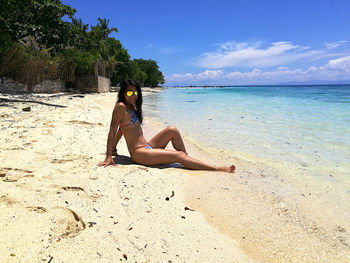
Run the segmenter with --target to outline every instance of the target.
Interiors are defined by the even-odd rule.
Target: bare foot
[[[235,171],[235,167],[236,166],[232,165],[228,167],[219,167],[219,171],[231,173],[234,173]]]

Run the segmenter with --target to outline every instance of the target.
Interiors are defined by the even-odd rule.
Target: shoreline
[[[186,175],[179,168],[148,167],[131,163],[124,139],[118,146],[118,167],[97,168],[97,163],[103,160],[111,113],[116,99],[115,93],[91,94],[75,97],[70,94],[56,97],[43,98],[33,95],[30,101],[2,95],[6,100],[1,100],[1,146],[0,157],[4,161],[0,169],[0,208],[0,227],[2,235],[0,242],[1,257],[2,262],[55,261],[75,262],[77,258],[85,262],[112,262],[116,260],[139,262],[229,262],[233,259],[239,262],[255,262],[242,252],[234,240],[220,233],[205,221],[200,213],[186,209],[184,198],[184,190]],[[21,110],[28,106],[32,108],[29,112]],[[152,133],[151,129],[145,127],[145,131]]]
[[[52,256],[54,260],[75,260],[66,251],[87,260],[109,262],[116,250],[121,260],[125,260],[124,253],[129,260],[150,262],[168,260],[179,262],[344,262],[350,258],[347,244],[349,229],[341,225],[335,227],[313,222],[312,218],[297,206],[300,199],[288,202],[275,192],[276,185],[271,184],[274,175],[279,175],[273,168],[244,158],[233,157],[237,170],[233,175],[217,172],[193,171],[176,168],[151,168],[131,163],[124,139],[117,147],[120,155],[119,167],[97,168],[96,164],[103,159],[111,112],[117,96],[113,93],[85,95],[79,98],[71,95],[40,99],[42,103],[3,102],[8,105],[1,107],[1,129],[3,133],[1,155],[5,161],[1,168],[0,186],[3,194],[0,199],[1,213],[1,229],[5,230],[0,246],[8,261],[15,255],[15,259],[38,260]],[[211,154],[184,138],[189,155],[211,163],[228,164],[227,152]],[[161,128],[162,124],[146,117],[144,128],[145,137],[149,138]],[[22,107],[30,105],[32,112],[23,112]],[[96,239],[100,244],[96,250]],[[83,251],[76,253],[77,247]],[[28,257],[29,250],[33,257]]]
[[[347,194],[349,184],[335,183],[337,179],[330,176],[316,178],[305,171],[300,175],[301,170],[296,166],[284,161],[275,161],[236,151],[236,152],[208,147],[194,139],[189,133],[184,138],[186,145],[191,144],[190,155],[198,159],[221,165],[235,164],[237,169],[233,177],[226,176],[221,174],[213,175],[206,173],[191,171],[186,179],[186,202],[197,211],[201,212],[209,223],[213,225],[221,232],[238,242],[245,252],[259,262],[347,262],[350,258],[350,250],[348,246],[350,223]],[[332,186],[345,193],[341,201]],[[159,120],[152,120],[156,124],[165,126]]]
[[[216,162],[222,165],[228,165],[231,159],[236,166],[236,173],[232,175],[221,173],[216,174],[202,171],[182,171],[187,174],[185,188],[185,204],[204,215],[205,220],[219,231],[237,242],[244,252],[258,262],[347,262],[350,257],[350,253],[347,243],[348,235],[347,230],[349,226],[347,221],[340,218],[335,223],[334,216],[322,210],[322,200],[314,199],[314,196],[306,196],[292,185],[286,178],[295,171],[282,171],[279,167],[269,166],[261,159],[246,155],[239,159],[236,154],[218,149],[206,148],[191,138],[184,138],[189,154],[194,157],[211,163]],[[162,126],[159,122],[152,120],[151,122],[157,125]],[[310,194],[315,195],[314,191],[310,189]]]

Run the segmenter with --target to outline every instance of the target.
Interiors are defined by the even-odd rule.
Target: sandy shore
[[[283,200],[274,191],[275,187],[266,177],[278,176],[278,172],[270,167],[263,167],[258,163],[253,163],[243,158],[230,158],[237,166],[237,172],[233,175],[218,172],[188,171],[175,166],[147,167],[131,163],[124,139],[118,146],[118,167],[99,168],[95,165],[104,159],[106,140],[112,111],[116,98],[116,93],[82,95],[20,96],[0,95],[0,114],[1,118],[0,157],[2,161],[0,168],[0,262],[117,262],[121,261],[140,262],[350,262],[349,229],[344,222],[325,222],[316,219],[288,200]],[[189,154],[208,162],[225,165],[231,164],[224,152],[216,152],[214,156],[186,141]],[[154,121],[146,118],[144,128],[145,137],[150,139],[162,126]],[[30,107],[31,111],[22,111],[26,107]]]
[[[112,109],[115,102],[116,93],[80,96],[71,95],[14,97],[10,96],[2,96],[0,112],[1,122],[0,215],[0,262],[117,262],[121,261],[138,262],[233,262],[250,262],[249,257],[245,255],[233,239],[219,232],[205,220],[201,213],[187,209],[184,200],[185,182],[187,175],[177,168],[149,168],[131,163],[125,142],[121,140],[118,150],[120,156],[117,167],[100,168],[95,165],[104,159],[106,141]],[[146,134],[155,133],[146,123],[144,127]],[[32,107],[30,112],[22,111],[26,107]]]

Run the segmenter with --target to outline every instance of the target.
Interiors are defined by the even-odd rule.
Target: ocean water
[[[237,172],[232,175],[210,174],[206,176],[200,173],[190,177],[187,195],[191,205],[204,214],[208,220],[220,229],[223,224],[227,230],[243,228],[244,232],[251,227],[250,233],[256,231],[257,238],[252,236],[251,240],[262,240],[259,233],[264,233],[267,237],[277,241],[277,246],[288,247],[290,239],[294,245],[301,232],[323,243],[321,254],[327,246],[334,248],[337,255],[349,256],[350,224],[350,85],[346,86],[264,86],[209,88],[169,88],[159,92],[151,93],[144,98],[145,117],[154,119],[164,124],[177,126],[186,139],[213,153],[213,160],[225,160],[225,164],[236,164]],[[307,253],[307,245],[313,252],[316,248],[314,240],[307,238],[300,243],[300,251]],[[276,220],[273,229],[279,229],[278,233],[271,230],[271,220]],[[283,214],[280,221],[275,218]],[[349,262],[346,258],[338,262]],[[327,260],[323,262],[334,262],[334,260]],[[238,236],[234,231],[233,238]],[[253,230],[260,227],[261,231]],[[223,223],[223,218],[228,219]]]
[[[213,148],[243,153],[276,162],[290,163],[313,176],[332,175],[344,182],[350,183],[350,85],[337,86],[263,86],[204,88],[170,88],[158,93],[153,93],[143,101],[147,113],[146,117],[155,118],[166,124],[177,126],[182,133],[191,137],[205,147]]]

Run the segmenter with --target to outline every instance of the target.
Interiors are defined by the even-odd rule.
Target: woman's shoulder
[[[122,102],[120,102],[116,104],[113,112],[116,114],[117,112],[117,114],[124,113],[126,110],[126,105]]]
[[[124,109],[125,111],[126,105],[122,102],[118,102],[115,106],[116,109]]]

